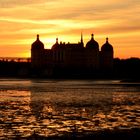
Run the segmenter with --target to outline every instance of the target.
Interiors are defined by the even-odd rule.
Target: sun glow
[[[14,2],[10,0],[5,1],[1,0],[0,3],[1,10],[0,17],[0,28],[1,32],[0,37],[0,57],[7,56],[30,56],[31,45],[36,39],[36,34],[40,34],[40,39],[44,44],[46,48],[51,48],[54,43],[56,38],[58,37],[60,41],[67,43],[67,42],[76,43],[80,41],[80,35],[82,31],[84,38],[85,45],[90,38],[90,34],[93,33],[95,34],[95,40],[99,42],[100,48],[104,42],[107,35],[110,39],[110,43],[114,46],[115,53],[115,57],[125,58],[130,57],[140,57],[140,42],[139,38],[140,34],[140,21],[139,17],[140,9],[140,1],[136,0],[123,0],[125,1],[118,0],[110,1],[112,0],[99,1],[87,0],[89,1],[79,0],[75,1],[67,0],[48,1],[44,0],[36,1],[22,1],[14,0]]]

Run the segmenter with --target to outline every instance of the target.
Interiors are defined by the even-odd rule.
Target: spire
[[[81,31],[81,43],[80,41],[81,47],[84,47],[83,39],[83,35]]]
[[[91,39],[94,40],[94,34],[92,32],[91,37]]]
[[[37,40],[39,40],[39,34],[37,34]]]
[[[106,39],[106,43],[108,43],[108,39],[109,41],[108,36]]]
[[[83,43],[83,35],[81,31],[81,43]]]
[[[58,38],[56,38],[56,44],[58,44]]]

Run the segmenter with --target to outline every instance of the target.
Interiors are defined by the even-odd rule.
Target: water
[[[31,80],[9,79],[0,79],[0,138],[5,138],[14,139],[15,136],[20,136],[24,137],[29,136],[35,132],[36,133],[43,136],[61,135],[66,133],[77,132],[83,132],[83,133],[108,129],[112,130],[117,129],[123,129],[140,128],[140,83],[123,83],[118,80],[106,80],[108,81],[100,80],[97,81],[93,80]]]

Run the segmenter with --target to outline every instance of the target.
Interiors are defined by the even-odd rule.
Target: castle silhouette
[[[45,69],[47,74],[49,74],[53,72],[51,71],[58,70],[62,70],[67,69],[72,70],[70,69],[76,70],[80,70],[84,69],[92,71],[97,71],[101,69],[110,70],[113,68],[113,56],[114,54],[113,47],[109,42],[107,37],[106,40],[105,44],[102,45],[101,50],[99,50],[99,45],[97,41],[95,41],[94,36],[95,35],[91,34],[91,38],[84,47],[83,37],[81,33],[81,39],[79,43],[63,43],[58,41],[58,38],[56,38],[56,43],[50,48],[52,49],[44,49],[44,45],[40,40],[38,34],[36,40],[31,46],[31,64],[32,68],[37,69]]]
[[[94,35],[92,34],[90,40],[84,45],[83,41],[83,37],[81,33],[81,39],[79,43],[63,43],[58,41],[57,37],[56,42],[51,49],[44,49],[44,44],[40,40],[38,34],[36,40],[31,46],[31,59],[21,58],[0,58],[0,77],[20,77],[43,78],[78,78],[82,79],[84,78],[89,79],[93,78],[100,79],[116,79],[114,78],[121,79],[133,79],[138,82],[140,78],[140,58],[133,57],[126,59],[114,58],[113,46],[109,42],[107,37],[106,42],[101,46],[99,51],[99,46],[98,42],[94,40]]]

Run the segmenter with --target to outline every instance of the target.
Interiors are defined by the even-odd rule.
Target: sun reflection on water
[[[39,88],[33,88],[30,90],[0,90],[0,138],[12,138],[16,136],[23,136],[21,137],[29,136],[35,132],[40,135],[47,136],[65,134],[63,133],[81,132],[98,131],[106,129],[129,129],[133,128],[138,127],[140,128],[140,99],[139,92],[140,94],[140,89],[133,87],[129,88],[120,86],[118,85],[114,87],[114,86],[105,87],[101,88],[101,86],[93,87],[89,86],[80,88],[76,89],[76,87],[72,88],[64,87],[66,88],[58,87],[56,91],[54,88],[52,93],[50,89],[46,90],[39,90]]]

